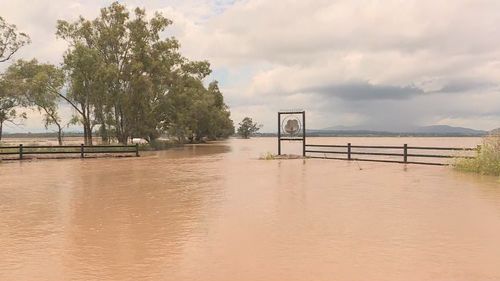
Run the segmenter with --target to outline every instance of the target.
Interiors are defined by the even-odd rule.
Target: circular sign
[[[290,115],[283,119],[281,126],[283,128],[281,128],[283,132],[292,136],[293,136],[299,133],[301,129],[302,123],[301,125],[300,119],[295,116]]]

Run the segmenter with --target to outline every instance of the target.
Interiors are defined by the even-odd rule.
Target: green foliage
[[[500,135],[492,135],[485,138],[482,145],[476,154],[476,157],[471,159],[465,159],[458,158],[454,164],[454,167],[458,170],[468,172],[472,172],[485,175],[493,175],[500,176]]]
[[[13,92],[9,90],[12,86],[12,84],[1,77],[0,78],[0,137],[0,141],[2,139],[3,127],[5,123],[9,123],[15,125],[21,124],[22,120],[26,119],[26,112],[19,112],[18,107],[22,105],[22,98],[18,94]]]
[[[230,113],[224,102],[216,81],[211,83],[207,90],[197,78],[184,78],[186,83],[179,88],[174,89],[168,96],[166,102],[166,128],[171,135],[175,135],[180,142],[184,142],[188,140],[191,142],[198,142],[204,139],[213,140],[219,138],[226,138],[234,133],[234,126],[230,118]]]
[[[137,8],[132,13],[122,4],[115,2],[108,7],[102,9],[99,17],[92,20],[81,18],[74,22],[58,21],[57,35],[68,42],[70,46],[64,58],[64,66],[69,82],[69,92],[66,98],[78,114],[78,120],[83,124],[85,137],[91,143],[92,127],[99,126],[99,134],[106,140],[113,137],[123,144],[132,137],[140,137],[151,143],[165,132],[182,142],[230,136],[234,130],[228,109],[215,82],[209,85],[207,90],[201,81],[211,73],[210,64],[205,61],[189,61],[180,54],[178,41],[174,38],[165,38],[161,35],[173,22],[157,13],[149,19],[144,10]]]
[[[258,124],[253,122],[252,118],[246,117],[239,123],[239,127],[237,131],[237,132],[241,137],[246,139],[250,137],[253,133],[257,132],[260,128]]]
[[[73,108],[75,114],[67,124],[82,124],[84,133],[84,144],[91,145],[94,128],[105,143],[115,139],[124,144],[131,138],[144,138],[153,147],[164,146],[156,140],[166,132],[179,142],[194,142],[227,137],[235,132],[228,108],[215,80],[206,87],[203,81],[211,72],[210,65],[207,61],[190,61],[180,54],[178,41],[174,37],[166,38],[162,35],[173,22],[158,13],[148,18],[145,10],[137,8],[131,12],[122,4],[115,2],[103,9],[97,18],[90,20],[81,17],[74,22],[58,21],[56,36],[67,41],[69,47],[65,54],[62,67],[39,63],[35,60],[27,61],[20,60],[10,66],[0,80],[0,139],[4,122],[14,122],[27,116],[18,112],[17,107],[35,107],[44,115],[44,127],[55,125],[58,129],[59,143],[62,144],[62,130],[64,126],[58,112],[58,104],[63,100]],[[6,24],[0,17],[0,63],[4,55],[6,60],[22,46],[30,42],[25,34],[17,33],[14,26]]]

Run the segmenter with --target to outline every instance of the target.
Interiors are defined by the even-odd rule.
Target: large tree
[[[84,128],[84,133],[91,143],[92,126],[99,126],[99,132],[106,140],[113,135],[120,143],[126,143],[132,137],[143,138],[150,142],[156,140],[163,132],[170,132],[181,141],[226,135],[232,127],[228,109],[219,90],[205,88],[203,81],[211,72],[209,63],[205,61],[190,61],[180,54],[178,41],[174,38],[163,36],[165,29],[173,23],[157,12],[152,18],[147,16],[145,10],[137,8],[132,13],[122,4],[115,2],[108,7],[101,9],[100,16],[92,20],[81,18],[74,22],[58,21],[57,35],[69,42],[69,48],[65,55],[64,65],[69,81],[68,102],[73,105]],[[218,124],[207,124],[211,122]]]
[[[102,103],[103,95],[106,95],[106,81],[107,75],[102,56],[94,49],[79,43],[77,43],[72,50],[67,53],[64,58],[64,69],[67,73],[68,81],[68,90],[66,95],[61,95],[62,98],[70,104],[76,113],[75,118],[83,127],[85,145],[93,145],[92,125],[95,121],[96,111]]]
[[[92,121],[100,125],[103,133],[113,128],[119,142],[126,143],[129,137],[134,136],[149,139],[156,138],[158,134],[154,112],[162,98],[168,91],[168,87],[174,80],[172,72],[176,69],[180,69],[180,65],[184,60],[178,52],[179,45],[174,38],[161,39],[160,33],[172,22],[159,14],[148,20],[143,9],[135,9],[132,17],[124,5],[115,2],[110,6],[102,9],[99,17],[93,20],[81,18],[77,22],[58,21],[57,35],[71,43],[65,58],[65,66],[71,78],[71,97],[85,96],[85,108],[79,108],[84,127],[89,129]],[[82,55],[83,50],[92,54]]]

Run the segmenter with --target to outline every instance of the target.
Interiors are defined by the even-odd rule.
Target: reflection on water
[[[257,160],[259,155],[276,149],[276,139],[232,140],[211,145],[189,146],[127,159],[55,160],[0,164],[0,280],[496,280],[500,279],[500,184],[496,178],[457,173],[445,167],[409,166],[375,163],[360,163],[317,159],[272,161]],[[477,143],[477,139],[389,139],[380,142],[387,145],[413,142],[418,145],[464,146],[464,142]],[[378,144],[379,138],[349,140],[358,144]],[[301,150],[293,144],[285,144],[285,153]],[[346,139],[331,139],[332,143],[344,143]]]

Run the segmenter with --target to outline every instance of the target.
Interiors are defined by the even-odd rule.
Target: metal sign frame
[[[306,122],[305,111],[282,111],[278,112],[278,155],[281,155],[281,142],[284,141],[302,141],[302,154],[305,158],[306,154]],[[282,122],[282,115],[302,115],[302,136],[300,137],[283,137],[282,134],[283,125]]]

